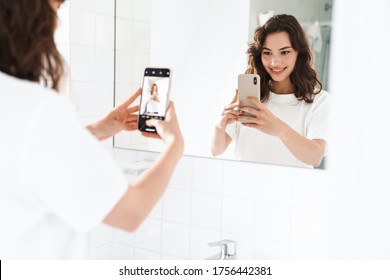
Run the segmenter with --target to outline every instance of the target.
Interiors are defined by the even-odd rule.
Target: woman
[[[157,84],[153,84],[150,92],[150,96],[148,101],[147,101],[145,105],[145,109],[144,114],[153,115],[159,115],[160,99],[159,101]]]
[[[143,135],[161,138],[166,144],[165,149],[153,165],[129,186],[125,178],[105,149],[98,143],[97,139],[105,139],[124,129],[136,130],[138,106],[130,106],[140,94],[140,89],[120,106],[116,108],[101,120],[84,128],[79,124],[77,115],[69,102],[56,94],[63,71],[62,61],[54,43],[54,33],[57,21],[57,10],[63,1],[49,0],[0,0],[0,129],[2,133],[0,148],[0,220],[1,224],[0,239],[0,258],[76,259],[86,258],[88,252],[87,233],[101,222],[129,231],[135,230],[148,214],[161,196],[183,151],[183,140],[176,117],[174,106],[170,104],[165,121],[149,120],[148,125],[155,126],[159,134]]]
[[[241,107],[237,99],[237,92],[231,103],[225,107],[221,118],[215,126],[212,145],[212,154],[216,156],[224,152],[234,139],[235,143],[234,159],[306,167],[319,167],[326,151],[327,139],[326,123],[329,107],[329,94],[323,90],[316,73],[312,66],[312,57],[307,39],[303,30],[296,19],[290,15],[276,15],[269,19],[264,26],[257,28],[254,34],[254,41],[248,49],[249,59],[249,67],[245,73],[258,73],[261,80],[261,101],[254,98],[247,98],[258,108]],[[253,117],[244,116],[243,112],[252,113]],[[242,123],[243,119],[250,123]]]

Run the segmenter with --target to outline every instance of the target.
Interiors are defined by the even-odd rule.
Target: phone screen
[[[144,76],[143,81],[141,98],[139,116],[139,125],[138,123],[139,130],[143,131],[156,133],[155,127],[146,125],[146,121],[153,118],[157,119],[164,120],[165,118],[169,96],[170,82],[170,69],[166,68],[146,68],[144,72]]]

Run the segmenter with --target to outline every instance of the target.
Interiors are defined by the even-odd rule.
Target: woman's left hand
[[[86,127],[98,140],[104,140],[114,135],[123,130],[131,131],[138,129],[138,114],[139,106],[137,105],[129,107],[137,98],[141,93],[141,88],[139,88],[132,96],[120,105],[114,108],[110,113],[100,120],[95,123],[91,124]]]
[[[248,101],[254,104],[259,109],[255,109],[250,107],[240,107],[240,110],[254,115],[253,117],[243,115],[239,116],[239,120],[245,120],[249,122],[247,123],[243,122],[242,125],[254,128],[259,130],[267,134],[275,136],[280,138],[284,128],[286,127],[286,123],[285,123],[274,115],[274,114],[265,107],[263,103],[256,98],[252,97],[248,97]]]

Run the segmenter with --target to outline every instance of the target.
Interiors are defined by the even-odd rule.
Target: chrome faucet
[[[231,260],[236,259],[236,242],[232,240],[220,240],[222,241],[213,242],[208,244],[209,246],[214,247],[220,246],[221,250],[221,252],[215,255],[208,258],[206,259],[213,260]]]

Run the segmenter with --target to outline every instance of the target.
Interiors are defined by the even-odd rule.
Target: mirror
[[[169,67],[172,71],[171,97],[175,105],[186,144],[185,155],[212,157],[210,149],[212,133],[224,107],[230,103],[237,87],[237,76],[247,70],[247,53],[248,43],[253,41],[253,32],[259,24],[259,14],[272,10],[277,14],[285,13],[294,15],[306,30],[315,24],[321,34],[319,38],[314,38],[312,46],[315,51],[315,64],[324,89],[327,90],[328,64],[332,6],[332,0],[263,0],[213,0],[184,1],[180,0],[132,0],[116,0],[115,105],[120,104],[141,85],[143,72],[146,67]],[[142,137],[139,132],[122,132],[115,137],[114,146],[120,148],[153,151],[161,151],[163,144],[159,141]],[[233,155],[233,144],[224,153],[216,158],[231,159]]]

